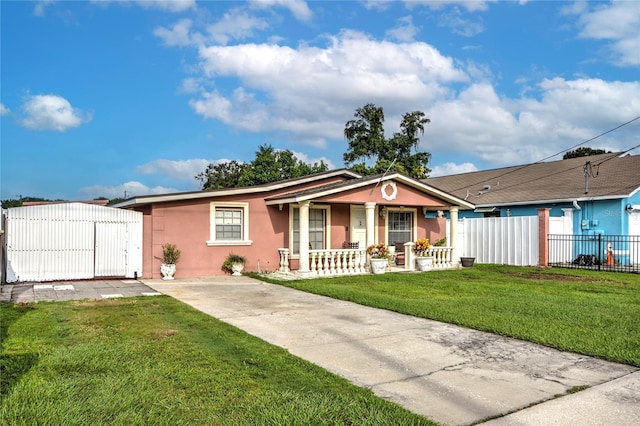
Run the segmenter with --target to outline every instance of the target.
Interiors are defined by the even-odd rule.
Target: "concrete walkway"
[[[145,284],[159,292],[172,296],[266,341],[287,349],[293,354],[314,363],[409,409],[440,423],[455,425],[476,424],[491,418],[490,425],[623,425],[640,424],[640,373],[633,367],[551,349],[543,346],[429,320],[422,319],[306,293],[244,277],[217,277],[208,279],[144,280]],[[584,386],[588,389],[567,394]]]
[[[45,301],[54,301],[107,298],[142,296],[151,296],[160,294],[139,281],[128,279],[108,279],[105,280],[69,281],[44,283],[36,282],[28,282],[12,284],[5,284],[0,287],[0,301],[16,303],[27,303]]]

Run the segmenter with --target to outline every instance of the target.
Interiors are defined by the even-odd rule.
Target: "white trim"
[[[196,199],[209,198],[265,192],[276,190],[338,176],[347,176],[353,178],[361,178],[361,175],[346,169],[335,170],[284,181],[280,181],[269,184],[229,189],[207,191],[174,193],[161,195],[153,195],[134,197],[116,204],[111,207],[125,207],[146,204],[175,201],[192,200]]]
[[[384,233],[385,243],[388,244],[388,235],[389,227],[388,222],[389,212],[412,212],[412,224],[411,239],[412,241],[417,239],[417,233],[418,229],[417,224],[417,208],[409,208],[401,207],[385,206],[386,211],[387,213],[384,217],[385,221],[384,228]]]
[[[379,177],[364,178],[358,179],[350,185],[336,187],[332,187],[322,190],[321,188],[316,192],[312,189],[299,195],[293,195],[286,198],[275,197],[274,199],[266,201],[266,205],[274,205],[282,203],[293,203],[320,198],[342,192],[372,185],[391,180],[396,180],[420,191],[437,197],[454,205],[459,205],[461,207],[470,209],[475,208],[475,205],[420,181],[399,173],[392,173],[381,178]],[[439,208],[443,210],[448,210],[450,206],[443,206]]]
[[[325,249],[330,248],[331,240],[331,206],[327,204],[317,205],[310,204],[309,210],[318,209],[325,209]],[[289,204],[289,241],[288,245],[289,253],[289,259],[299,259],[299,253],[294,255],[293,250],[293,211],[295,207],[299,209],[300,205],[298,204]]]
[[[205,242],[209,246],[245,246],[250,245],[254,242],[249,239],[249,203],[245,202],[223,202],[210,202],[210,238]],[[242,210],[243,229],[242,230],[242,240],[217,240],[215,233],[216,226],[215,219],[216,207],[227,208],[234,208]]]
[[[397,196],[398,190],[396,183],[392,181],[388,181],[381,185],[381,195],[384,200],[391,201],[395,200]],[[391,187],[391,194],[387,194],[386,189],[388,188],[386,187]]]

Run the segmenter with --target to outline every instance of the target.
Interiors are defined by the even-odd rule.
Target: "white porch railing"
[[[458,262],[452,259],[453,248],[446,246],[431,246],[425,253],[425,255],[433,257],[433,269],[452,269],[458,267]],[[405,269],[411,270],[415,270],[415,261],[416,255],[413,251],[413,242],[409,242],[404,244],[405,250]]]
[[[446,247],[442,246],[438,247],[431,246],[427,252],[427,256],[433,256],[434,259],[433,264],[434,269],[449,269],[455,266],[452,260],[452,247]]]
[[[369,269],[367,262],[366,249],[329,249],[325,250],[309,250],[309,262],[310,276],[354,275],[368,273]],[[431,246],[426,253],[427,256],[433,257],[433,270],[458,268],[458,262],[454,262],[452,258],[453,247],[439,247]],[[280,261],[279,266],[279,272],[288,273],[291,271],[289,266],[290,256],[290,250],[287,248],[279,248]],[[413,243],[407,243],[405,246],[405,269],[411,270],[415,270],[415,254],[412,249]]]
[[[309,250],[309,267],[311,276],[351,275],[368,273],[366,249],[328,249],[326,250]],[[289,264],[290,254],[289,249],[285,248],[278,249],[280,256],[280,266],[279,271],[286,273],[290,271]]]

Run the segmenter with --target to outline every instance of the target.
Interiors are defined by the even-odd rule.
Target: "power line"
[[[630,120],[600,134],[577,144],[569,148],[530,164],[526,164],[509,170],[502,174],[495,176],[491,176],[490,179],[494,180],[536,164],[543,162],[558,155],[568,151],[586,143],[590,142],[616,130],[632,123],[635,121],[640,119],[640,115]],[[462,187],[451,190],[448,192],[452,192],[467,188],[467,187],[485,182],[488,179],[484,179],[474,183],[466,185]],[[610,158],[602,161],[604,162],[621,155],[620,153],[616,153]],[[639,147],[639,145],[624,152],[625,153]],[[603,163],[601,161],[598,165]]]
[[[624,123],[623,123],[616,127],[606,131],[596,136],[584,141],[569,148],[561,151],[557,153],[538,161],[534,164],[542,162],[549,159],[566,152],[579,146],[592,141],[627,125],[635,121],[640,119],[640,115],[634,118]]]

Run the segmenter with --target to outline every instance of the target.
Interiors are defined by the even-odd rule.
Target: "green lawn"
[[[429,425],[433,423],[394,404],[377,398],[368,390],[357,387],[322,369],[168,297],[159,297],[42,303],[26,305],[0,303],[0,424],[7,425],[273,425]]]
[[[423,273],[401,273],[329,278],[283,282],[268,280],[290,287],[357,303],[455,324],[539,343],[561,349],[640,366],[640,275],[630,274],[560,269],[525,268],[493,265],[477,265],[472,268],[447,271],[434,271]]]

